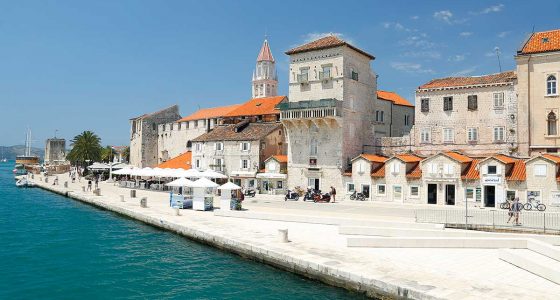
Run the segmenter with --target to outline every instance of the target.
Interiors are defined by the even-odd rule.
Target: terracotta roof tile
[[[256,98],[252,99],[238,106],[234,109],[225,114],[224,117],[235,117],[248,116],[265,115],[278,114],[281,112],[275,107],[287,97],[285,96],[272,96],[274,97]]]
[[[387,91],[379,90],[377,90],[377,98],[380,99],[390,101],[394,103],[395,105],[399,105],[413,107],[415,106],[412,104],[407,100],[396,93]]]
[[[192,140],[194,142],[221,141],[245,141],[260,140],[276,130],[283,128],[280,123],[240,123],[232,125],[218,126],[213,129],[213,130],[198,137]],[[236,127],[241,128],[238,132],[234,131]]]
[[[501,154],[496,154],[498,155],[491,156],[494,158],[505,164],[508,164],[515,163],[518,159],[505,155]]]
[[[516,160],[515,160],[514,164],[509,173],[510,174],[506,174],[506,180],[513,181],[525,181],[526,179],[526,168],[525,163],[522,159],[518,159]]]
[[[239,107],[241,104],[237,104],[233,105],[219,107],[200,109],[194,113],[177,121],[178,122],[182,122],[196,120],[216,118],[222,117],[233,110]]]
[[[560,51],[560,29],[550,31],[538,32],[533,33],[520,51],[518,51],[518,54],[527,54],[548,52],[555,51]]]
[[[415,162],[419,162],[423,159],[422,158],[415,155],[409,154],[397,154],[399,155],[395,155],[395,157],[401,160],[406,163]]]
[[[275,155],[271,157],[273,158],[279,162],[282,163],[287,163],[288,161],[287,155]]]
[[[371,162],[375,162],[382,163],[386,161],[387,159],[387,157],[371,154],[361,154],[361,155],[355,158],[354,159],[354,160],[360,157],[365,159]]]
[[[190,169],[191,167],[192,152],[188,151],[188,152],[182,154],[167,161],[162,163],[157,166],[159,168],[169,168],[178,169],[176,168]]]
[[[450,151],[446,152],[444,152],[445,155],[461,163],[468,163],[472,161],[473,159],[469,157],[458,152]]]
[[[372,55],[350,44],[345,41],[334,35],[329,35],[297,47],[291,49],[285,52],[288,55],[324,49],[332,48],[342,46],[347,46],[352,49],[372,59],[376,58]]]
[[[560,163],[560,156],[553,155],[551,154],[546,153],[541,155],[546,158],[555,162],[556,163]]]
[[[261,49],[258,56],[257,61],[269,61],[273,62],[275,61],[270,49],[268,41],[265,39]]]
[[[371,173],[371,177],[376,177],[381,178],[385,177],[385,165],[384,163],[375,169],[373,169]]]
[[[418,179],[422,177],[422,172],[421,167],[419,161],[406,175],[407,178],[412,179]]]
[[[492,84],[503,83],[508,83],[513,81],[516,77],[514,70],[505,72],[494,74],[480,76],[462,77],[450,77],[438,79],[434,79],[429,82],[421,86],[417,89],[428,89],[450,87],[471,86]]]
[[[466,180],[478,180],[480,177],[480,175],[477,167],[480,161],[479,159],[473,159],[469,165],[463,172],[461,175],[461,179]]]

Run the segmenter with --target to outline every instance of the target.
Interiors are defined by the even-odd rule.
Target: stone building
[[[374,120],[375,124],[375,138],[386,137],[396,137],[408,135],[415,121],[414,117],[415,111],[414,105],[396,93],[388,91],[377,90],[375,104]]]
[[[499,154],[483,159],[479,163],[479,182],[482,194],[481,207],[494,207],[499,208],[499,204],[506,201],[506,199],[513,200],[516,196],[524,200],[523,192],[526,188],[526,174],[525,161],[517,158]]]
[[[275,67],[275,61],[269,46],[268,40],[265,39],[258,56],[255,71],[253,72],[252,87],[252,98],[256,98],[276,96],[278,84],[277,75]]]
[[[359,49],[335,36],[331,35],[289,50],[285,53],[290,55],[289,86],[289,102],[280,104],[281,120],[287,130],[288,154],[288,183],[289,187],[309,185],[324,190],[332,186],[342,191],[342,172],[350,166],[351,159],[364,152],[364,145],[373,144],[374,136],[378,126],[389,135],[384,125],[375,123],[375,109],[383,111],[385,116],[389,116],[389,108],[383,108],[377,102],[377,87],[376,76],[371,68],[370,63],[374,58],[371,54]]]
[[[560,149],[560,138],[558,120],[560,113],[560,96],[558,83],[560,79],[560,29],[534,33],[522,44],[515,57],[517,65],[518,91],[520,110],[523,114],[520,118],[519,126],[521,131],[520,135],[523,139],[523,147],[527,148],[527,142],[530,148],[526,150],[531,153],[556,152]]]
[[[287,155],[274,155],[264,160],[265,167],[255,176],[258,180],[258,188],[262,193],[277,194],[285,194],[287,190]]]
[[[177,104],[159,111],[153,113],[147,114],[130,119],[131,128],[130,133],[130,164],[136,167],[155,167],[158,163],[158,126],[161,124],[170,123],[180,119],[180,117]]]
[[[66,157],[66,143],[65,139],[57,138],[51,138],[46,140],[44,159],[44,164],[52,166],[67,164]]]
[[[527,202],[528,197],[543,202],[545,205],[560,206],[560,156],[545,153],[530,159],[525,162],[526,170],[526,180],[525,189],[519,190],[517,191],[517,195],[520,199],[521,202]]]
[[[258,171],[264,168],[264,161],[271,156],[276,155],[281,155],[285,153],[284,135],[284,131],[281,123],[254,123],[249,120],[245,120],[236,124],[225,125],[216,127],[211,131],[193,139],[192,160],[192,168],[200,170],[211,169],[223,173],[233,179],[233,182],[248,188],[257,188],[256,175]]]
[[[518,141],[522,132],[518,131],[519,110],[515,87],[516,76],[513,71],[489,75],[466,77],[451,77],[433,80],[420,86],[416,92],[416,107],[414,128],[411,132],[411,138],[412,150],[422,155],[430,155],[443,151],[450,151],[457,150],[470,155],[481,155],[495,153],[515,154],[527,155],[519,146]]]

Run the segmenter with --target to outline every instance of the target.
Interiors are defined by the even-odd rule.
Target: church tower
[[[277,76],[275,68],[275,61],[272,54],[267,40],[265,39],[257,59],[256,68],[253,73],[252,86],[252,98],[260,98],[273,96],[277,96],[277,87],[278,83]]]

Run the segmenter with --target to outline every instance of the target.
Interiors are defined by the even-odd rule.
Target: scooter
[[[285,201],[289,200],[293,200],[298,201],[300,196],[299,195],[297,192],[290,190],[288,190],[286,195],[285,196]]]
[[[312,200],[316,203],[326,203],[330,202],[331,198],[331,197],[330,193],[321,194],[320,192],[314,194],[314,199]]]
[[[244,195],[246,196],[255,197],[256,193],[256,190],[252,189],[247,189],[246,191],[245,189]]]
[[[312,188],[308,188],[305,194],[304,195],[303,202],[304,200],[304,202],[308,200],[313,201],[313,196],[315,192]]]

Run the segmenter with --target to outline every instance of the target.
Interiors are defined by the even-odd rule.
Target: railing
[[[297,82],[300,83],[307,83],[309,81],[308,78],[309,77],[307,73],[303,74],[298,74],[297,77]]]
[[[336,117],[340,117],[342,114],[342,101],[334,99],[323,99],[319,100],[309,101],[289,102],[281,103],[276,107],[281,111],[281,119],[290,119],[313,118]]]
[[[319,74],[319,80],[325,80],[333,78],[331,76],[331,72],[329,71],[323,72],[325,71],[320,71]]]
[[[515,216],[510,218],[507,210],[483,210],[476,208],[469,208],[467,216],[465,210],[453,209],[435,209],[419,209],[415,210],[416,222],[423,223],[440,223],[445,224],[450,227],[469,228],[477,228],[510,230],[527,230],[545,232],[560,231],[560,213],[556,212],[544,212],[528,211],[522,210],[519,214],[519,224],[515,225]]]

